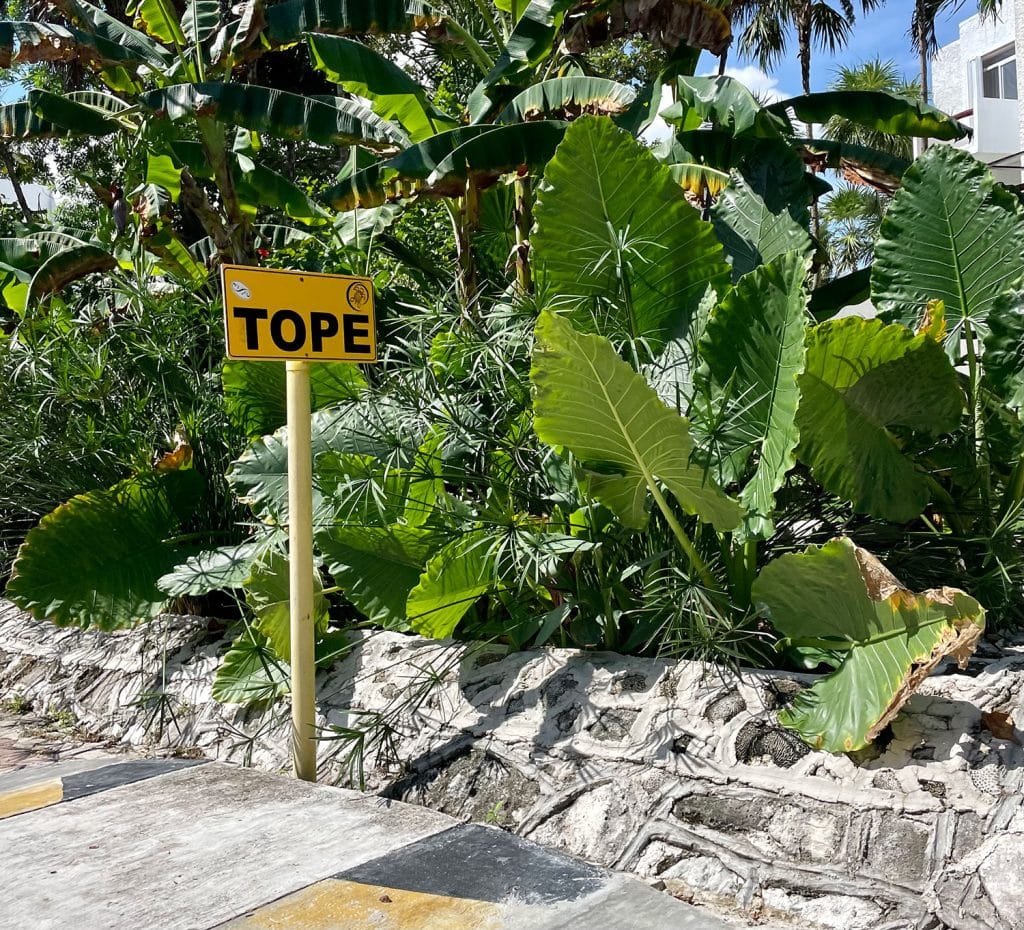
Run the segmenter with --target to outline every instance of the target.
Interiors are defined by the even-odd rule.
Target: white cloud
[[[725,74],[741,82],[756,96],[763,101],[771,103],[794,96],[779,87],[778,79],[769,75],[759,68],[753,65],[748,65],[741,67],[726,67]],[[718,71],[709,71],[704,76],[713,76]]]
[[[658,115],[641,135],[640,139],[649,144],[653,144],[671,138],[675,130],[664,120]],[[661,91],[661,99],[658,109],[659,113],[671,105],[673,101],[670,85],[663,85]]]

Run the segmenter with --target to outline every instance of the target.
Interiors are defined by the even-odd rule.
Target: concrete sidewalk
[[[85,760],[26,768],[0,777],[0,928],[15,930],[202,930],[219,927],[241,930],[484,930],[725,930],[734,926],[629,879],[489,827],[462,823],[428,809],[221,764],[176,760],[137,760],[111,763]]]

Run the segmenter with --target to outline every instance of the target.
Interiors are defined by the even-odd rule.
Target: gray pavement
[[[112,761],[85,758],[52,765],[36,765],[0,775],[0,843],[4,867],[0,872],[0,928],[15,930],[111,930],[232,928],[236,930],[466,930],[723,930],[736,926],[629,879],[490,827],[461,823],[425,808],[222,764],[169,759]]]

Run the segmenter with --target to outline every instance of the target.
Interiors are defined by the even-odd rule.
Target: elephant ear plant
[[[792,647],[820,650],[820,655],[838,657],[836,670],[796,696],[791,706],[780,714],[780,722],[794,730],[813,747],[835,752],[859,750],[872,741],[896,715],[920,683],[948,656],[964,668],[983,632],[985,611],[974,598],[955,588],[940,588],[912,594],[876,558],[847,539],[836,539],[821,547],[810,547],[805,553],[782,556],[764,568],[753,586],[753,598],[764,605],[774,626]]]
[[[820,249],[808,231],[809,206],[825,182],[804,169],[807,152],[838,167],[880,170],[877,154],[797,138],[791,113],[820,122],[845,108],[841,94],[765,108],[733,81],[675,75],[674,138],[654,152],[636,140],[638,91],[568,75],[537,82],[540,64],[556,55],[558,30],[575,28],[570,3],[530,2],[496,59],[466,44],[483,71],[464,126],[321,7],[311,35],[296,27],[303,5],[292,0],[219,24],[220,41],[195,18],[182,49],[137,99],[162,147],[147,168],[150,183],[184,184],[221,136],[218,120],[239,121],[250,137],[218,151],[217,185],[259,181],[251,135],[300,129],[315,142],[353,141],[360,148],[321,196],[330,209],[397,210],[387,199],[440,196],[453,223],[454,288],[439,295],[422,288],[389,303],[386,358],[372,373],[319,369],[312,427],[318,591],[317,649],[325,664],[341,649],[337,625],[501,641],[517,649],[551,644],[831,667],[779,717],[812,745],[844,752],[869,743],[944,655],[963,660],[981,635],[985,616],[969,574],[956,578],[970,593],[922,577],[913,559],[897,567],[904,589],[864,547],[871,538],[915,539],[885,557],[939,549],[944,573],[959,563],[991,566],[978,538],[1009,562],[1024,500],[1018,379],[1022,224],[1015,202],[965,155],[929,152],[911,168],[885,222],[873,272],[818,288]],[[270,700],[283,691],[288,657],[284,626],[287,433],[281,428],[280,372],[228,363],[221,370],[227,413],[250,440],[227,474],[233,493],[251,512],[251,532],[241,544],[198,547],[177,530],[191,502],[190,479],[136,478],[151,497],[110,493],[45,519],[25,543],[8,593],[36,616],[112,629],[220,587],[242,592],[245,619],[218,675],[215,694],[227,701]],[[231,81],[227,63],[302,39],[329,78],[369,102],[318,100],[301,128],[298,108]],[[856,99],[849,115],[870,128],[956,138],[963,127],[913,101]],[[45,565],[102,524],[150,557],[136,578],[91,550],[88,574],[47,574]],[[475,237],[483,201],[512,204],[503,233],[516,247],[506,269],[484,273]],[[898,245],[916,235],[958,258],[940,289]],[[248,247],[251,215],[210,217],[212,248],[227,258]],[[886,319],[831,319],[869,281]],[[303,224],[309,237],[338,228],[324,206]],[[887,160],[885,181],[894,190],[908,165]],[[175,36],[173,24],[147,19],[150,34]],[[195,128],[197,138],[169,138],[167,124]],[[691,4],[714,26],[714,6]],[[607,105],[608,116],[571,115]]]

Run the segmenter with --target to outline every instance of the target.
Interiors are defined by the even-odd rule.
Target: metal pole
[[[312,493],[310,383],[308,361],[286,361],[287,393],[289,528],[289,559],[290,639],[293,761],[295,777],[307,781],[316,782],[315,701],[315,668],[313,612]]]

